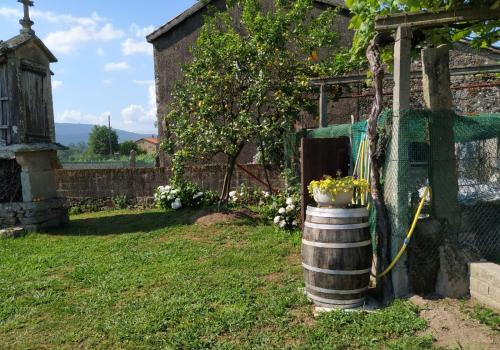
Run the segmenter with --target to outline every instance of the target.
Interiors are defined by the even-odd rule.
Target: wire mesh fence
[[[452,253],[442,251],[452,243],[454,253],[466,256],[471,260],[482,259],[500,263],[500,114],[488,114],[470,117],[459,116],[450,112],[434,113],[427,110],[411,110],[403,112],[400,117],[394,118],[388,109],[379,118],[379,148],[383,162],[383,176],[382,181],[391,224],[392,256],[396,255],[405,240],[410,225],[425,187],[430,186],[433,190],[433,199],[429,198],[419,219],[416,231],[409,246],[408,254],[402,262],[408,269],[409,277],[415,292],[429,292],[433,291],[443,255]],[[293,148],[298,149],[297,140],[301,137],[327,137],[350,136],[352,149],[352,164],[356,164],[361,147],[366,136],[366,120],[352,125],[332,126],[320,130],[302,132],[287,140],[287,152],[293,156]],[[370,221],[373,225],[375,216],[372,209]],[[377,234],[372,224],[373,243]]]
[[[15,160],[5,159],[0,159],[0,203],[8,203],[17,202],[22,200],[21,173],[21,168]]]

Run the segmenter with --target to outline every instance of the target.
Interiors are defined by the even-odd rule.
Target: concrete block
[[[491,285],[495,285],[500,288],[500,265],[489,262],[476,262],[470,264],[470,271],[471,277],[475,278],[479,280],[487,282]]]
[[[471,292],[473,291],[474,293],[479,294],[486,296],[489,296],[489,287],[487,283],[482,282],[482,281],[475,278],[471,277],[470,282],[470,286]]]

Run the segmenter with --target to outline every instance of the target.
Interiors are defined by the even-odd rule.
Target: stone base
[[[0,227],[8,227],[19,226],[30,232],[44,232],[51,228],[63,226],[69,222],[68,209],[66,203],[66,199],[62,198],[55,198],[46,200],[34,202],[0,203]]]

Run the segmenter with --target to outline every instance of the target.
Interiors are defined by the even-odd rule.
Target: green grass
[[[432,339],[415,337],[416,332],[425,329],[426,323],[418,318],[416,309],[411,303],[400,301],[377,313],[367,314],[333,312],[314,319],[310,305],[299,289],[302,285],[299,236],[278,232],[269,226],[244,222],[206,227],[188,224],[194,212],[186,211],[178,213],[116,211],[76,216],[69,227],[47,234],[33,234],[17,240],[0,240],[0,349],[292,349],[424,349],[432,347]]]
[[[494,311],[480,304],[471,305],[464,302],[461,306],[462,311],[471,317],[488,326],[494,330],[500,331],[500,315]]]

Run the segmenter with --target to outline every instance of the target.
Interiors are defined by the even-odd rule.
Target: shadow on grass
[[[163,228],[181,225],[187,225],[193,223],[192,219],[196,212],[193,210],[185,210],[178,212],[169,211],[167,212],[155,211],[147,212],[111,212],[100,213],[93,215],[86,215],[74,218],[71,221],[67,226],[58,229],[50,230],[49,235],[76,236],[96,236],[113,235],[155,231]]]

